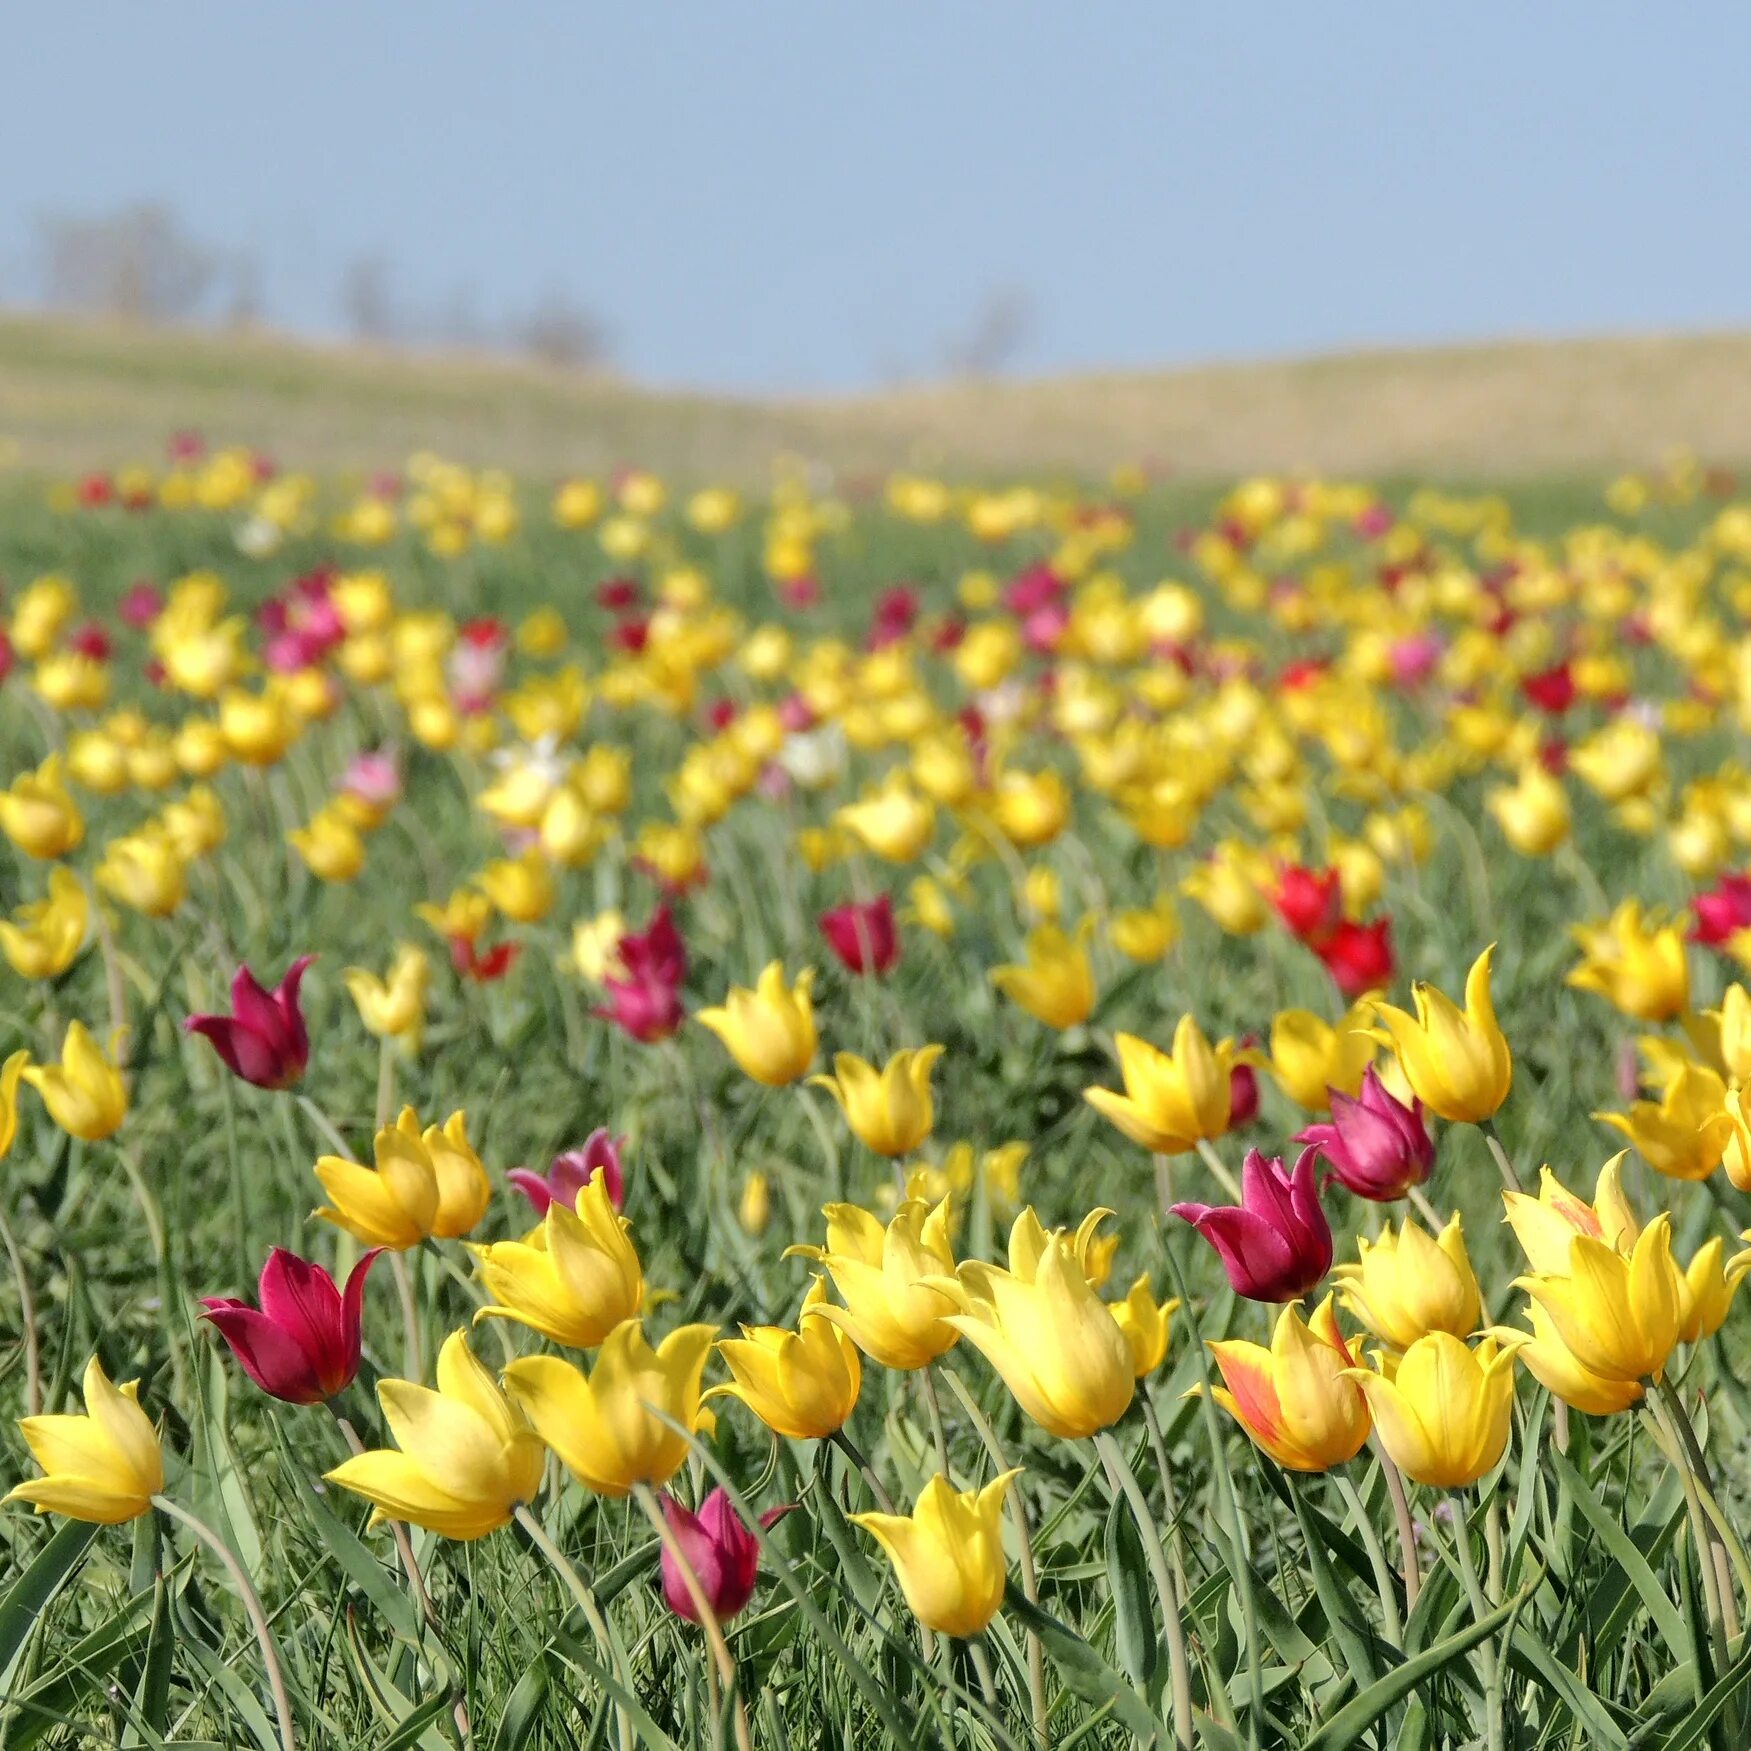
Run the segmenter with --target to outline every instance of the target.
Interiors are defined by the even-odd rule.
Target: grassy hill
[[[1196,478],[1294,466],[1348,473],[1524,478],[1586,473],[1649,461],[1678,444],[1724,464],[1751,463],[1751,333],[1490,344],[1008,382],[945,383],[850,397],[736,397],[657,390],[500,360],[366,351],[262,335],[132,331],[17,315],[0,317],[0,447],[28,469],[66,470],[155,457],[168,430],[193,425],[217,440],[258,442],[286,463],[339,469],[398,462],[416,448],[547,475],[638,461],[688,477],[760,478],[776,454],[790,451],[855,471],[913,465],[970,473],[1092,471],[1144,456]]]

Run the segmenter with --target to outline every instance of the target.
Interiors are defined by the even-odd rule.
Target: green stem
[[[1489,1616],[1489,1606],[1481,1585],[1471,1544],[1464,1494],[1455,1490],[1450,1497],[1453,1513],[1454,1544],[1466,1593],[1476,1621],[1481,1625]],[[1500,1751],[1503,1741],[1502,1701],[1502,1663],[1491,1641],[1485,1641],[1481,1648],[1486,1690],[1486,1735],[1490,1751]]]
[[[1240,1185],[1208,1140],[1199,1139],[1197,1143],[1198,1153],[1214,1177],[1237,1205],[1243,1202],[1243,1193]]]
[[[1406,1615],[1413,1611],[1421,1589],[1421,1573],[1415,1538],[1415,1529],[1401,1473],[1375,1436],[1372,1443],[1393,1507],[1400,1546],[1403,1574]]]
[[[41,1414],[43,1401],[40,1357],[34,1292],[25,1272],[22,1256],[4,1208],[0,1205],[0,1245],[4,1248],[19,1293],[21,1325],[26,1375],[26,1409],[29,1416]]]
[[[1515,1192],[1523,1191],[1524,1187],[1509,1155],[1502,1141],[1493,1115],[1478,1121],[1479,1128],[1485,1137],[1502,1178],[1505,1189]]]
[[[1396,1647],[1402,1646],[1403,1631],[1396,1590],[1384,1549],[1356,1485],[1341,1469],[1334,1469],[1329,1475],[1346,1503],[1368,1555],[1375,1578],[1387,1639]]]

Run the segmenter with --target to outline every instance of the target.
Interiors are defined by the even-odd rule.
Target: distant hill
[[[1651,462],[1679,444],[1726,465],[1751,463],[1751,333],[1512,342],[1003,382],[949,382],[848,397],[737,397],[649,389],[607,378],[563,375],[514,361],[334,348],[270,335],[133,331],[16,314],[0,318],[0,448],[27,469],[66,471],[159,457],[168,431],[194,426],[216,441],[254,442],[288,464],[337,470],[397,464],[416,448],[548,476],[639,462],[689,478],[759,479],[785,451],[855,471],[917,465],[962,475],[1095,471],[1142,458],[1195,478],[1302,466],[1327,472],[1510,479],[1584,473]]]

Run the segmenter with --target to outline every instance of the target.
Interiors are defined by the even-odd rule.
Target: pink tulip
[[[259,1279],[259,1310],[231,1298],[202,1298],[203,1315],[219,1330],[241,1367],[262,1390],[284,1402],[308,1405],[329,1400],[352,1383],[360,1363],[362,1300],[366,1277],[381,1248],[370,1249],[357,1261],[342,1291],[324,1268],[277,1247],[270,1252]]]
[[[900,949],[891,896],[884,894],[871,903],[848,902],[820,913],[818,923],[832,950],[850,972],[885,974],[898,962]]]
[[[232,1015],[205,1014],[189,1016],[184,1022],[185,1030],[207,1036],[225,1065],[238,1077],[263,1088],[286,1089],[301,1079],[309,1059],[309,1042],[299,998],[302,976],[314,957],[307,955],[295,960],[274,992],[266,991],[246,965],[238,968],[232,984]]]
[[[712,1489],[696,1515],[667,1493],[661,1498],[664,1516],[716,1619],[726,1622],[745,1608],[752,1596],[757,1579],[759,1548],[757,1541],[740,1518],[725,1491],[720,1487]],[[663,1595],[670,1609],[685,1620],[696,1623],[700,1620],[679,1564],[665,1546],[661,1561]],[[763,1511],[759,1520],[766,1530],[796,1506],[788,1504]]]
[[[1433,1168],[1436,1151],[1418,1099],[1406,1106],[1388,1091],[1372,1065],[1365,1072],[1358,1098],[1330,1090],[1331,1120],[1306,1127],[1294,1140],[1317,1149],[1344,1187],[1361,1197],[1382,1203],[1402,1198],[1411,1187],[1425,1182]]]
[[[568,1208],[574,1207],[579,1194],[587,1187],[597,1170],[603,1173],[607,1193],[616,1210],[624,1206],[624,1176],[620,1153],[626,1139],[614,1137],[606,1127],[599,1127],[590,1133],[582,1145],[555,1157],[546,1176],[524,1168],[509,1169],[506,1178],[529,1199],[537,1217],[544,1217],[550,1204],[556,1201]]]
[[[1280,1159],[1267,1158],[1254,1148],[1243,1160],[1241,1205],[1215,1207],[1191,1202],[1174,1205],[1172,1212],[1191,1223],[1218,1254],[1232,1287],[1240,1294],[1262,1302],[1279,1303],[1298,1299],[1316,1286],[1331,1268],[1334,1247],[1329,1223],[1320,1204],[1315,1169],[1316,1148],[1306,1148],[1291,1175]]]

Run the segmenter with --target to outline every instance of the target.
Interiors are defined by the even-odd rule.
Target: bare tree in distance
[[[980,379],[999,374],[1013,363],[1033,327],[1034,312],[1031,296],[1019,287],[1001,287],[988,292],[979,302],[965,330],[945,347],[944,362],[949,374]]]
[[[339,295],[343,318],[351,335],[356,339],[376,343],[388,342],[396,338],[400,327],[396,302],[391,289],[389,266],[380,256],[368,255],[351,260],[342,274]]]
[[[566,293],[552,289],[543,295],[527,315],[514,325],[512,337],[525,353],[542,364],[565,370],[588,370],[600,366],[607,357],[606,336],[598,320]]]
[[[189,234],[167,204],[140,202],[94,218],[47,216],[38,225],[45,295],[50,305],[146,323],[176,322],[197,315],[219,276],[220,262],[216,254]]]

